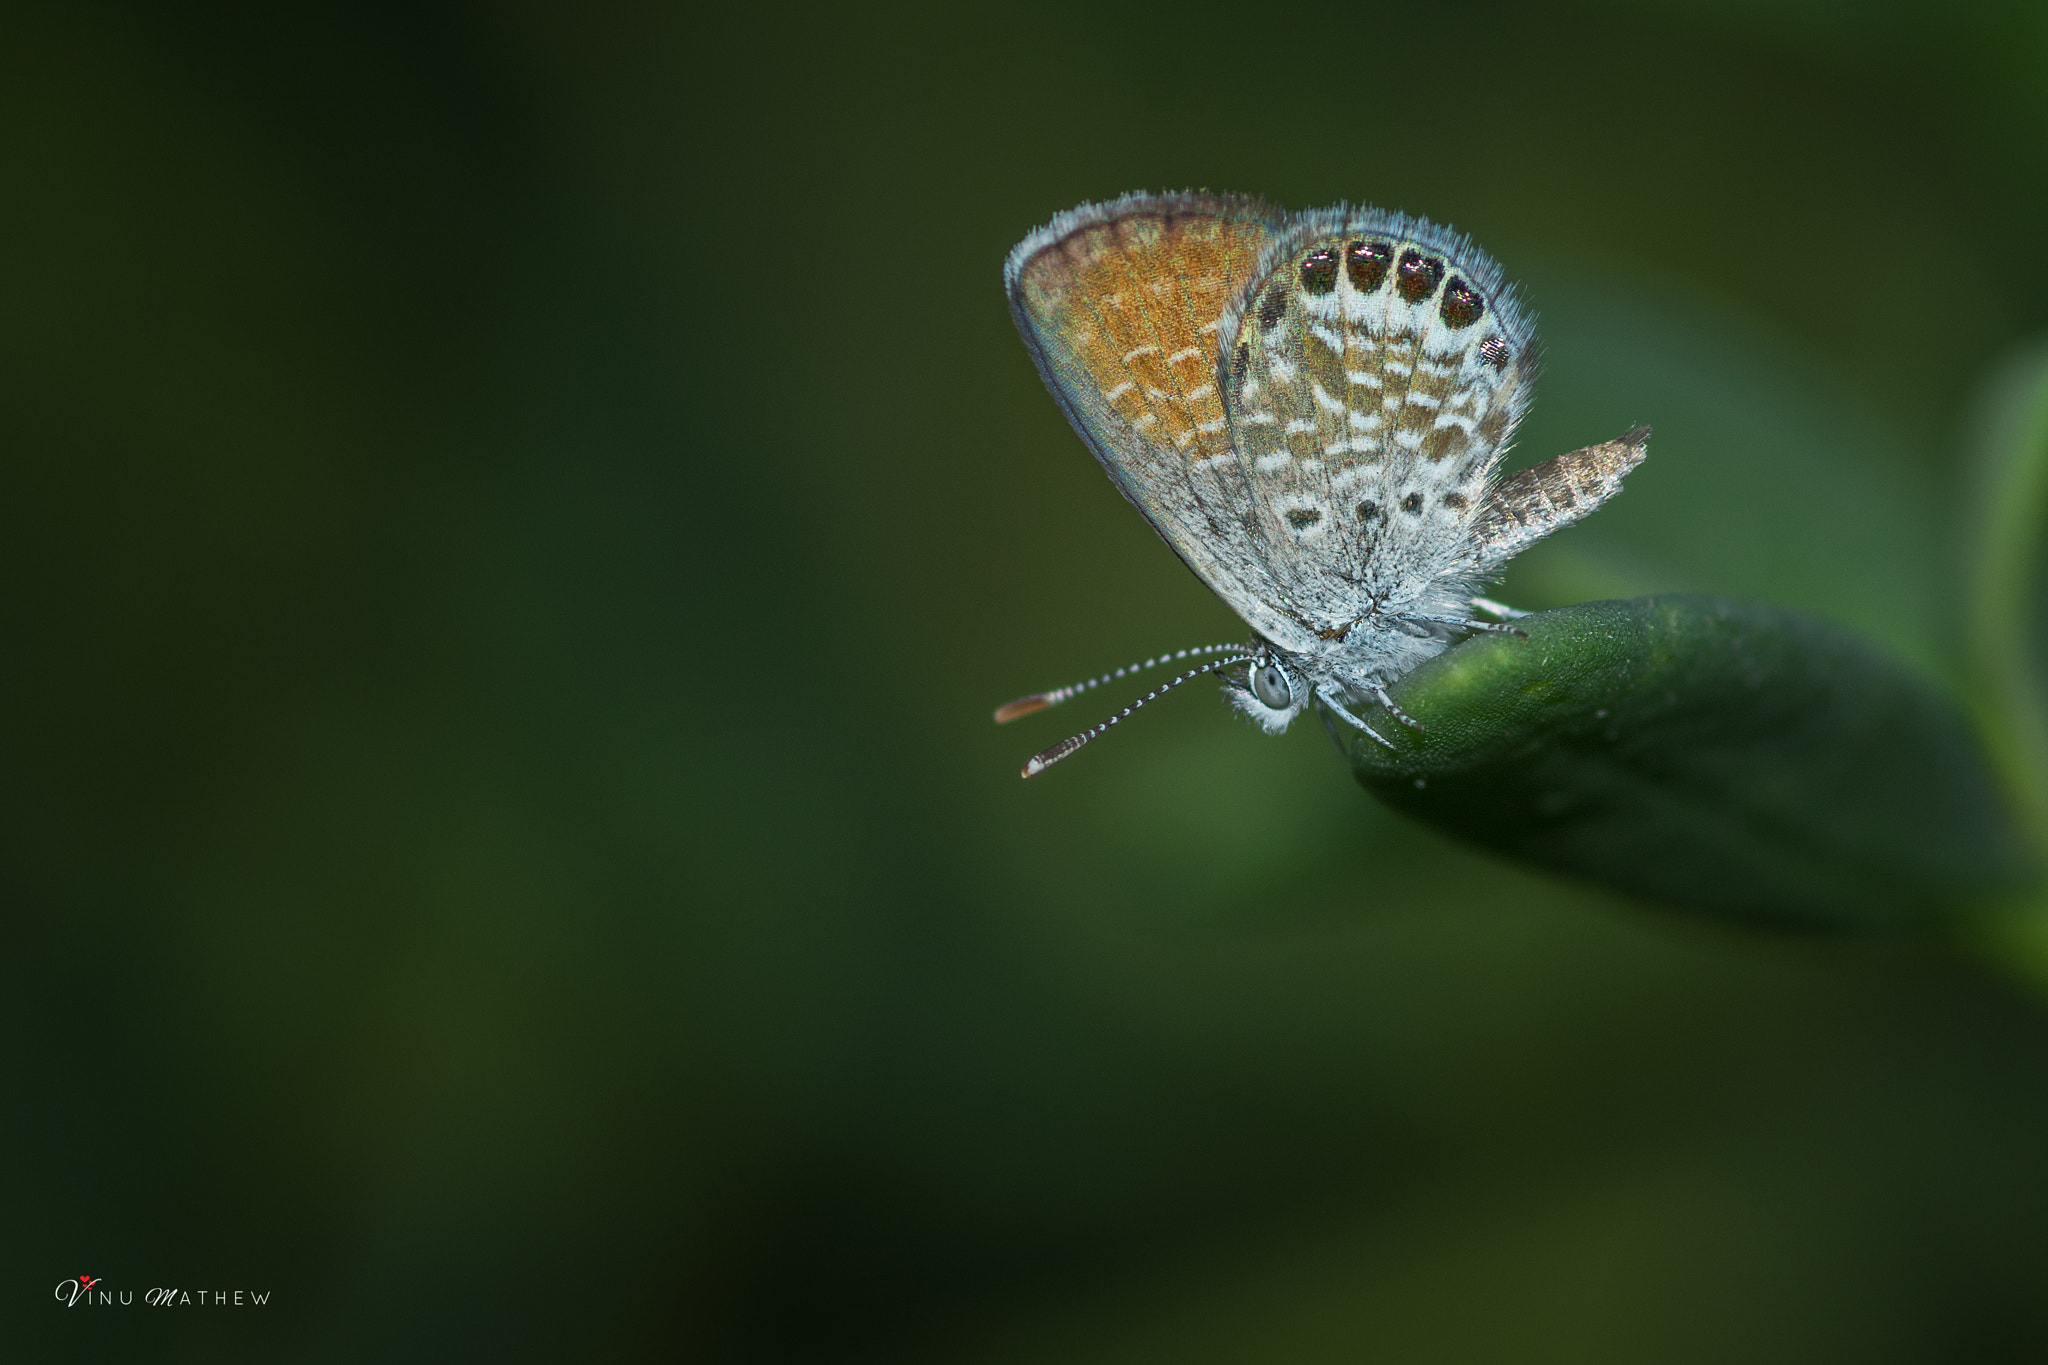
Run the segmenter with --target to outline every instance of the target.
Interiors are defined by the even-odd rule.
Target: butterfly
[[[1200,675],[1222,672],[1227,702],[1268,733],[1281,733],[1307,707],[1389,744],[1355,712],[1372,702],[1415,729],[1386,686],[1470,630],[1510,630],[1515,612],[1474,593],[1522,549],[1593,511],[1646,455],[1647,427],[1496,479],[1496,470],[1529,403],[1539,361],[1532,325],[1497,265],[1460,233],[1402,213],[1349,204],[1290,214],[1249,196],[1136,194],[1063,212],[1009,253],[1003,276],[1014,321],[1049,391],[1114,482],[1186,565],[1253,630],[1251,642],[1179,651],[1004,705],[996,721],[1014,720],[1152,666],[1205,658],[1102,723],[1033,756],[1022,775],[1040,774],[1165,692]]]

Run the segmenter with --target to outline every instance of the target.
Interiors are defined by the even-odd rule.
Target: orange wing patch
[[[1093,389],[1111,409],[1151,444],[1194,461],[1229,450],[1222,395],[1217,388],[1218,336],[1222,313],[1250,275],[1273,229],[1259,217],[1226,216],[1223,205],[1176,207],[1142,206],[1109,220],[1085,224],[1037,252],[1018,274],[1019,297],[1041,332],[1059,348],[1055,361],[1073,383]]]

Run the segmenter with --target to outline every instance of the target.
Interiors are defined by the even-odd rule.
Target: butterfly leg
[[[1353,715],[1325,691],[1318,691],[1315,695],[1328,709],[1384,746],[1391,750],[1395,748],[1390,742],[1357,717]]]
[[[1398,722],[1411,729],[1419,732],[1425,728],[1421,723],[1403,711],[1393,700],[1383,684],[1375,683],[1373,691],[1374,697]]]
[[[1506,622],[1406,614],[1396,618],[1402,621],[1433,623],[1486,633],[1508,633],[1527,638],[1525,632]],[[1517,612],[1517,616],[1528,614]]]
[[[1470,604],[1475,608],[1485,612],[1501,620],[1516,619],[1530,615],[1531,613],[1513,608],[1492,599],[1476,596],[1470,599]]]

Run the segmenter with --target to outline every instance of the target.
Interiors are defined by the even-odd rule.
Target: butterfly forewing
[[[1257,551],[1257,503],[1231,440],[1217,366],[1222,324],[1286,220],[1253,199],[1183,195],[1132,197],[1063,214],[1014,250],[1005,271],[1013,313],[1044,377],[1073,424],[1126,495],[1195,572],[1263,635],[1291,639],[1300,629],[1272,606],[1280,595]]]

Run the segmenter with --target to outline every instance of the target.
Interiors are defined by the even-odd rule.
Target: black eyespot
[[[1485,303],[1479,294],[1470,288],[1462,278],[1453,276],[1445,287],[1439,312],[1442,320],[1451,328],[1463,328],[1479,320],[1485,311]]]
[[[1386,278],[1393,260],[1394,250],[1392,243],[1359,241],[1350,244],[1346,252],[1346,267],[1352,286],[1361,293],[1370,293],[1379,289]]]
[[[1323,514],[1322,509],[1312,508],[1296,508],[1286,512],[1285,517],[1289,524],[1298,531],[1304,531],[1316,525],[1322,520]]]
[[[1251,689],[1255,697],[1269,709],[1284,710],[1293,703],[1291,682],[1286,672],[1277,663],[1268,663],[1252,672]]]
[[[1327,248],[1319,248],[1308,255],[1301,264],[1300,275],[1302,286],[1307,293],[1318,295],[1326,294],[1334,288],[1338,266],[1336,252]]]
[[[1499,336],[1490,336],[1480,345],[1480,353],[1483,359],[1497,371],[1504,368],[1510,356],[1510,350],[1506,342]]]
[[[1422,495],[1418,492],[1410,492],[1401,500],[1401,507],[1403,511],[1411,515],[1419,515],[1422,509],[1424,500]]]
[[[1286,290],[1277,283],[1270,287],[1260,302],[1257,312],[1258,321],[1262,330],[1269,331],[1276,325],[1284,314],[1287,306]]]
[[[1359,503],[1356,510],[1357,519],[1362,522],[1373,520],[1380,516],[1380,508],[1376,501],[1366,500]]]
[[[1418,250],[1410,249],[1402,254],[1396,270],[1396,292],[1406,303],[1417,303],[1431,296],[1442,281],[1445,271],[1445,262],[1439,257],[1424,257]]]

